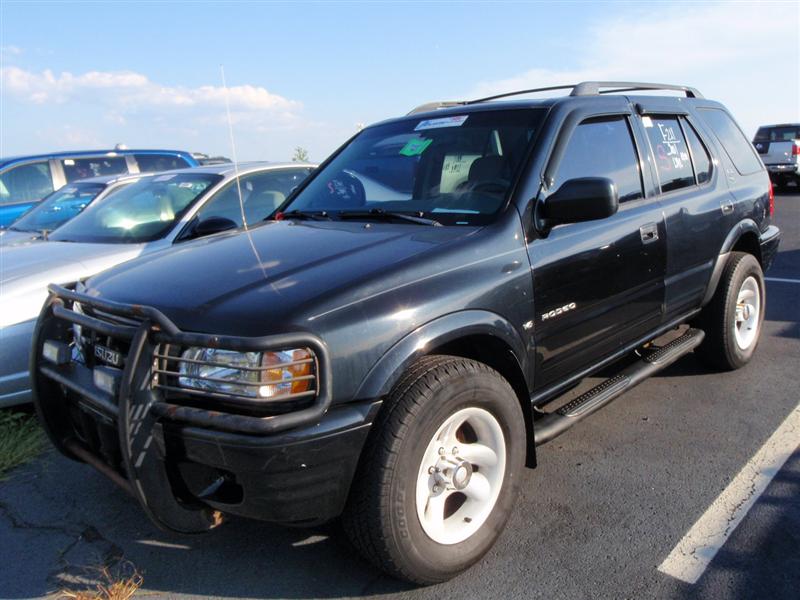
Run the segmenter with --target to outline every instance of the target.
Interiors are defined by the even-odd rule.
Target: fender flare
[[[388,394],[392,387],[411,363],[420,357],[428,354],[431,349],[456,339],[473,335],[490,335],[500,340],[510,347],[527,384],[529,384],[529,375],[526,345],[516,328],[506,319],[500,315],[486,310],[465,310],[441,316],[422,325],[390,347],[373,366],[362,381],[355,395],[356,399],[366,398],[373,399],[381,398]]]
[[[752,233],[758,237],[761,235],[760,231],[756,223],[751,218],[746,218],[736,224],[728,233],[723,243],[715,262],[706,292],[701,304],[702,306],[706,306],[712,299],[716,290],[723,271],[731,251],[741,237],[746,233]]]

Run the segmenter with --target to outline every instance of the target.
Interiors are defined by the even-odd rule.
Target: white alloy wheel
[[[750,276],[745,279],[740,288],[737,296],[734,326],[734,331],[736,342],[740,349],[745,350],[749,348],[757,338],[760,321],[761,303],[761,296],[758,282],[755,277]]]
[[[433,541],[445,545],[459,544],[478,531],[492,512],[502,487],[506,465],[506,442],[500,424],[491,413],[481,408],[472,407],[456,411],[441,425],[426,448],[419,468],[416,489],[416,507],[419,521],[424,531]]]

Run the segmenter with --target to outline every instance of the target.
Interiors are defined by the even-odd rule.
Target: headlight
[[[196,347],[192,347],[181,353],[178,382],[181,387],[219,393],[250,397],[256,399],[280,399],[287,396],[314,390],[315,374],[315,359],[308,349],[293,349],[276,352],[239,352],[228,350]]]

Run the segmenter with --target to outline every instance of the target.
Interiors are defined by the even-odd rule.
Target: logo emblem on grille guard
[[[121,367],[123,363],[123,358],[121,353],[99,344],[95,344],[94,349],[94,356],[105,363],[115,367]]]

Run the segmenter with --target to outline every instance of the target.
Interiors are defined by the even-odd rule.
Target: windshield
[[[539,109],[507,109],[436,118],[409,119],[365,129],[292,200],[281,212],[300,211],[325,213],[335,219],[338,213],[380,211],[430,217],[445,225],[468,225],[485,224],[502,207],[545,111]]]
[[[104,200],[87,208],[84,212],[58,229],[49,239],[60,241],[111,243],[140,243],[158,239],[166,235],[197,199],[223,177],[219,175],[204,173],[168,173],[143,179],[108,195]]]
[[[14,222],[10,228],[16,231],[35,232],[52,231],[77,215],[92,202],[105,187],[102,183],[78,183],[62,187],[45,198],[41,203]]]
[[[765,127],[760,128],[756,134],[754,141],[759,142],[763,142],[767,141],[772,142],[791,141],[796,139],[800,139],[800,125],[787,125],[789,126]]]

